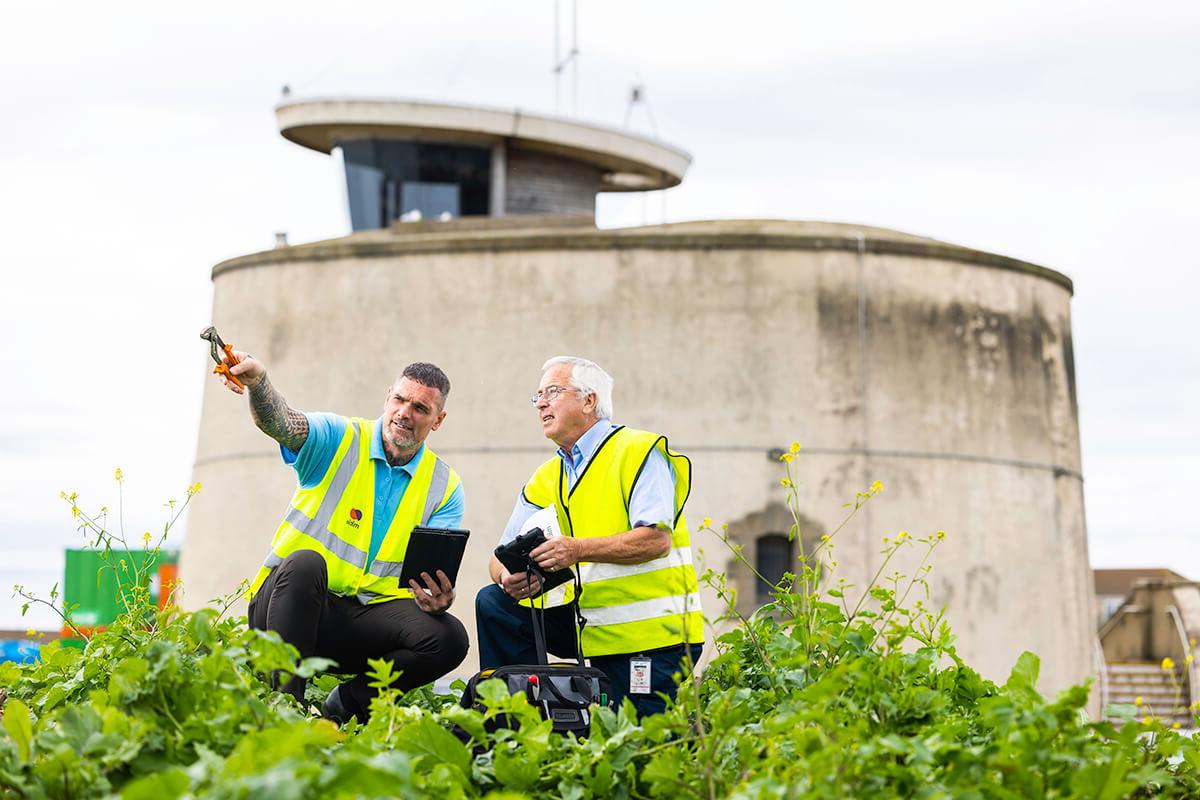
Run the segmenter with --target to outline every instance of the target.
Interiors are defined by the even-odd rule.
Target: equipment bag
[[[590,706],[595,705],[611,706],[609,681],[606,675],[595,668],[569,663],[533,665],[509,665],[479,672],[468,681],[460,705],[469,708],[485,709],[477,695],[478,683],[494,678],[504,682],[510,694],[523,694],[531,705],[538,708],[543,718],[551,721],[553,731],[562,734],[570,732],[581,738],[588,734],[591,719]],[[508,726],[508,719],[497,719],[494,727]]]
[[[577,737],[586,736],[590,728],[590,705],[613,706],[610,683],[606,675],[597,668],[586,666],[578,635],[584,622],[576,606],[576,623],[578,663],[548,663],[545,634],[545,620],[541,609],[534,608],[531,602],[535,650],[539,663],[534,665],[507,665],[479,672],[470,678],[459,703],[466,708],[485,709],[476,692],[479,682],[494,678],[504,681],[510,694],[524,694],[530,704],[538,708],[543,718],[552,721],[553,731],[559,733],[573,732]],[[498,718],[491,726],[492,730],[510,725],[508,719]],[[530,559],[522,565],[528,574],[534,574],[537,565]],[[581,588],[576,577],[577,598]]]

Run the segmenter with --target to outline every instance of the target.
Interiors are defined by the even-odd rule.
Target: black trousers
[[[587,657],[590,665],[604,672],[609,680],[614,702],[618,705],[627,695],[641,717],[664,711],[666,703],[659,692],[673,698],[676,693],[676,673],[687,677],[689,667],[697,663],[702,653],[702,645],[698,644],[680,645],[635,653]],[[476,616],[481,670],[516,664],[537,664],[537,658],[530,610],[518,604],[495,584],[483,587],[476,597]],[[571,605],[544,610],[548,653],[561,658],[577,659],[575,608]],[[630,694],[631,659],[644,658],[651,662],[650,694]]]
[[[412,599],[400,599],[370,605],[329,593],[327,567],[321,555],[312,551],[296,551],[271,572],[249,606],[249,623],[252,628],[277,631],[283,640],[296,647],[302,658],[317,656],[336,660],[339,672],[356,674],[355,678],[342,686],[341,697],[348,710],[365,720],[376,691],[368,686],[367,660],[384,658],[402,673],[394,686],[405,691],[436,680],[463,662],[468,649],[468,636],[462,623],[450,614],[433,615],[420,610]],[[283,688],[302,702],[306,681],[294,677]]]

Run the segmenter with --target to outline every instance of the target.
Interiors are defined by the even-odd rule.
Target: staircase
[[[1152,717],[1169,726],[1178,722],[1182,728],[1196,728],[1195,718],[1187,708],[1189,696],[1182,671],[1178,668],[1164,670],[1160,663],[1144,661],[1112,661],[1106,665],[1109,704],[1136,705],[1139,697],[1142,703],[1137,707],[1137,719]],[[1116,722],[1120,720],[1106,713],[1106,718]]]

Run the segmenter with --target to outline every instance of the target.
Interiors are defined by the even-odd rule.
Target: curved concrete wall
[[[379,231],[238,258],[216,267],[213,322],[229,340],[263,358],[277,386],[296,408],[375,416],[394,373],[413,359],[441,364],[454,382],[445,425],[429,441],[464,477],[472,542],[455,610],[473,630],[472,595],[486,577],[483,566],[525,477],[552,451],[527,403],[545,357],[563,353],[587,354],[614,373],[616,421],[663,432],[694,461],[694,490],[687,510],[694,527],[703,516],[733,523],[772,517],[763,513],[782,501],[779,465],[767,453],[800,438],[803,514],[825,530],[841,519],[843,503],[878,478],[888,487],[839,537],[841,574],[862,587],[877,567],[882,536],[948,531],[930,580],[935,605],[945,602],[963,655],[989,677],[1003,678],[1023,649],[1042,655],[1042,689],[1055,690],[1091,674],[1094,642],[1073,377],[1068,279],[1035,265],[886,230],[820,223],[713,222],[618,230],[466,228],[462,220],[448,233]],[[260,564],[294,482],[272,443],[253,427],[243,400],[206,383],[195,476],[205,489],[192,506],[181,569],[192,607],[229,590]],[[708,564],[722,567],[728,559],[719,542],[699,537]]]

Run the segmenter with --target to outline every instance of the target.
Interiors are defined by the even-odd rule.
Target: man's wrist
[[[587,560],[586,545],[586,540],[574,538],[569,539],[570,545],[569,550],[574,563],[578,563]]]

